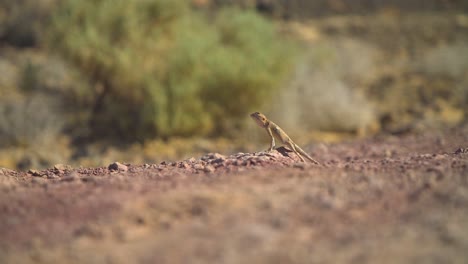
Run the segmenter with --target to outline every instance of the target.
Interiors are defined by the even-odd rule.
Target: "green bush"
[[[192,10],[185,0],[137,0],[133,1],[111,0],[86,1],[68,0],[62,2],[52,20],[47,41],[51,48],[76,65],[92,84],[89,89],[81,94],[84,98],[92,98],[91,128],[98,135],[114,136],[129,140],[141,140],[156,137],[220,134],[240,125],[248,112],[267,101],[282,79],[290,65],[293,47],[290,43],[279,38],[272,23],[253,12],[234,9],[224,9],[212,15]]]

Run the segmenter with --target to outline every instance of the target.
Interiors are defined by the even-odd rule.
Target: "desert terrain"
[[[321,162],[321,166],[303,163],[292,153],[283,148],[271,152],[241,153],[230,155],[210,153],[201,157],[175,162],[162,162],[158,164],[132,164],[118,163],[96,168],[74,168],[59,164],[47,170],[23,172],[5,169],[0,170],[0,263],[467,263],[468,256],[468,125],[437,132],[428,132],[394,136],[388,135],[341,143],[308,145],[303,148]]]

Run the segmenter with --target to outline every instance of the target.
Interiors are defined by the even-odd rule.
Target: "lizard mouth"
[[[250,114],[250,116],[257,124],[258,125],[261,127],[265,127],[266,125],[267,124],[263,121],[259,119],[258,114],[257,112],[255,113]]]

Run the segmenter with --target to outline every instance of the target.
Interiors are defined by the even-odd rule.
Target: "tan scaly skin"
[[[313,163],[320,165],[320,163],[315,160],[311,157],[303,150],[299,146],[293,142],[289,136],[277,125],[273,122],[267,119],[266,116],[259,112],[255,112],[249,115],[258,125],[266,130],[271,139],[271,143],[270,145],[269,152],[273,150],[275,146],[275,138],[281,142],[289,147],[294,152],[298,155],[303,162],[305,162],[304,157]]]

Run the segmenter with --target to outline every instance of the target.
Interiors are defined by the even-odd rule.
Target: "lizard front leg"
[[[275,145],[275,139],[272,132],[271,128],[269,126],[265,128],[269,136],[270,136],[271,140],[269,151],[272,151],[274,149]]]

